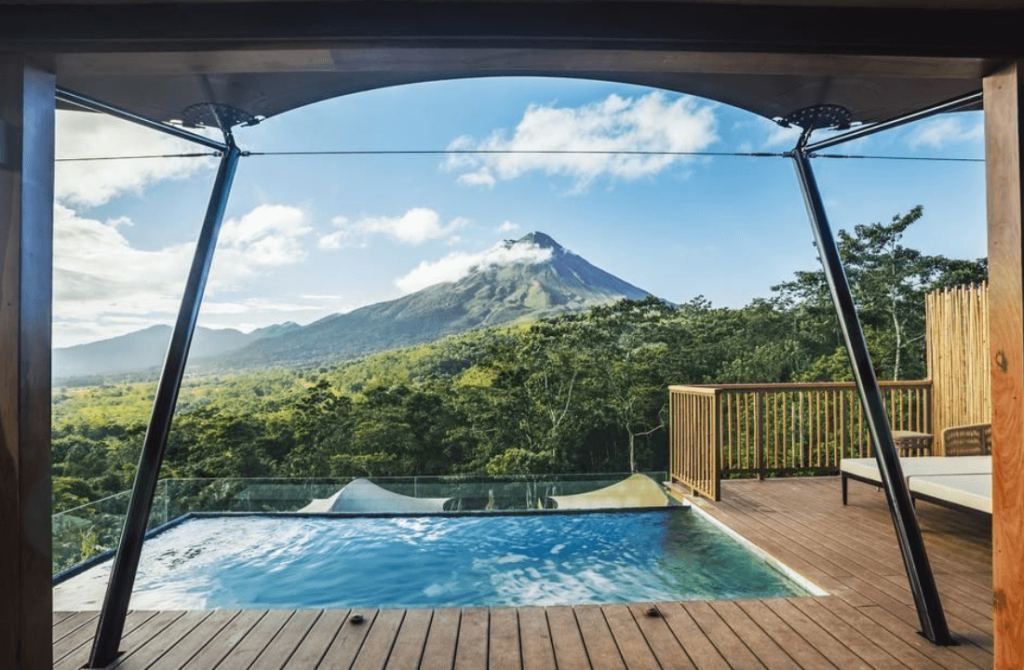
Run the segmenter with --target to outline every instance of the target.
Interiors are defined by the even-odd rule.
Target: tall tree
[[[987,272],[986,260],[956,261],[940,256],[929,255],[904,245],[903,239],[907,229],[923,217],[923,207],[915,206],[907,214],[896,214],[888,224],[876,223],[857,225],[852,233],[840,229],[838,236],[838,246],[853,291],[859,314],[879,376],[895,379],[920,378],[925,374],[923,355],[924,333],[924,295],[938,287],[983,280]],[[818,331],[821,343],[838,340],[838,325],[834,319],[823,271],[797,272],[795,279],[772,287],[784,305],[809,317]],[[838,346],[820,354],[811,369],[812,373],[837,374],[836,363],[846,357],[838,341]]]

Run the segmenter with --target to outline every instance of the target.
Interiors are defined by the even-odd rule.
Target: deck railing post
[[[849,284],[804,147],[807,132],[791,155],[793,159],[827,281],[853,368],[854,377],[866,417],[889,507],[919,617],[923,635],[935,644],[944,645],[954,644],[950,635],[916,516],[894,443],[884,401],[870,358]]]
[[[720,389],[715,389],[712,397],[711,438],[712,443],[710,471],[711,476],[710,489],[712,493],[712,499],[717,502],[721,500],[720,483],[724,447],[722,425],[722,401],[723,395]]]
[[[172,334],[154,402],[151,418],[144,441],[130,501],[102,608],[89,662],[91,668],[105,667],[116,659],[152,505],[159,473],[197,319],[230,189],[241,152],[232,144],[223,154],[200,235],[175,326]]]
[[[765,437],[764,425],[764,393],[759,391],[755,393],[755,415],[754,419],[755,439],[755,467],[757,471],[757,477],[760,481],[765,479],[764,464]]]

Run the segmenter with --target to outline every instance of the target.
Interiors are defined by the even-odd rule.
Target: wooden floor
[[[123,655],[109,667],[127,670],[529,670],[690,670],[869,670],[986,670],[992,667],[991,573],[990,519],[986,516],[947,510],[920,502],[918,513],[951,628],[961,645],[947,648],[934,647],[917,634],[917,620],[882,493],[872,487],[851,482],[850,507],[840,506],[838,479],[793,479],[762,482],[726,482],[721,503],[695,503],[829,592],[830,596],[761,600],[590,606],[475,609],[131,612],[122,642]],[[96,612],[54,613],[54,670],[76,670],[84,665],[96,623]]]

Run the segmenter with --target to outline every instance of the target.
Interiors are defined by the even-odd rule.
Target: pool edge
[[[776,557],[771,554],[724,523],[702,508],[700,504],[690,502],[689,509],[700,514],[702,518],[714,525],[754,554],[764,560],[807,591],[810,596],[818,597],[834,595],[815,583],[809,578],[801,574]]]

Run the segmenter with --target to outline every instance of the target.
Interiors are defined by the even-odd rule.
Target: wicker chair
[[[991,455],[991,423],[946,428],[943,432],[943,446],[945,456]]]

